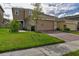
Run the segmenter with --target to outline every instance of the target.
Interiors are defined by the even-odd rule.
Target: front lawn
[[[70,33],[77,34],[79,35],[79,32],[72,32]]]
[[[64,42],[63,40],[53,37],[49,36],[46,34],[39,33],[33,32],[24,32],[14,33],[10,33],[8,29],[0,29],[0,52],[2,52],[14,50],[21,49],[34,47],[39,46],[50,44],[54,44]]]
[[[79,56],[79,50],[76,51],[67,53],[68,54],[64,54],[64,56]]]

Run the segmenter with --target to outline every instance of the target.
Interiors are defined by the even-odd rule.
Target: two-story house
[[[36,32],[37,31],[52,31],[57,29],[55,28],[59,28],[63,30],[64,26],[64,21],[62,20],[58,20],[58,18],[56,17],[47,15],[43,13],[41,13],[40,18],[41,19],[37,20],[37,24],[35,26],[35,23],[32,19],[31,17],[32,13],[32,10],[30,9],[19,8],[13,7],[12,10],[13,16],[13,20],[16,20],[20,22],[21,23],[20,28],[20,29],[27,28],[29,30],[31,30],[34,25],[35,27]],[[29,16],[30,19],[28,19]]]

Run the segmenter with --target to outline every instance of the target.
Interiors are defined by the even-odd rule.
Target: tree
[[[40,3],[37,3],[33,4],[34,8],[32,12],[32,20],[36,21],[35,22],[35,29],[37,29],[37,20],[41,19],[40,18],[40,15],[42,10],[41,5]]]
[[[13,20],[10,24],[10,32],[18,32],[19,28],[20,28],[20,24],[17,20]]]

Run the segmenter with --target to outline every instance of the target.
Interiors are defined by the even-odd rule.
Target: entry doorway
[[[79,21],[77,24],[77,29],[79,32]]]
[[[19,21],[20,25],[20,28],[18,29],[23,30],[23,21]]]

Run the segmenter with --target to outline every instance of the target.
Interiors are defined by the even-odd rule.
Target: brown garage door
[[[54,22],[49,20],[38,20],[37,23],[37,30],[42,31],[47,31],[52,30],[53,32],[54,26]]]

